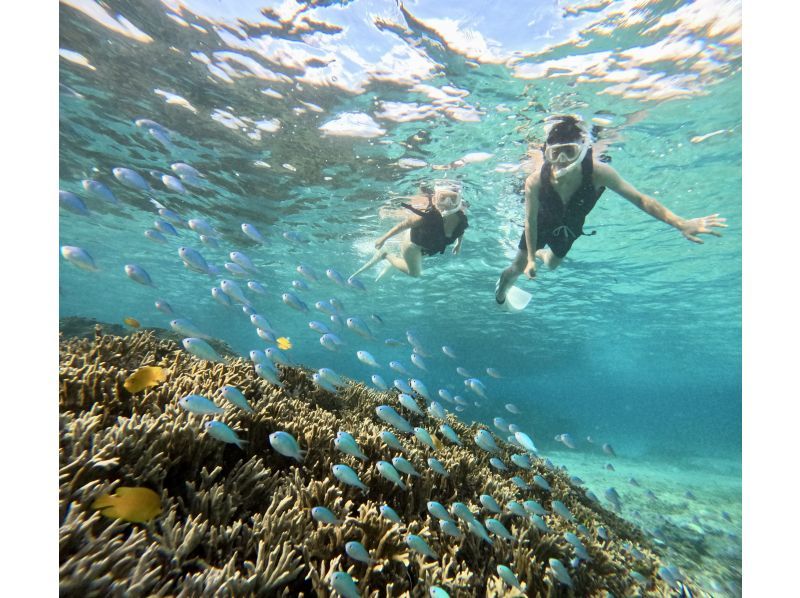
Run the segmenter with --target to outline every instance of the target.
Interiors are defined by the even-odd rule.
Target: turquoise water
[[[335,2],[311,3],[227,2],[61,2],[60,188],[79,194],[92,212],[86,217],[61,209],[59,244],[83,247],[100,269],[89,273],[60,260],[60,316],[79,315],[117,323],[130,315],[146,326],[167,328],[171,318],[154,309],[154,300],[163,299],[207,334],[224,340],[241,354],[265,346],[241,309],[217,305],[209,291],[223,279],[184,269],[176,250],[191,246],[221,270],[231,251],[243,251],[255,262],[259,274],[236,281],[259,280],[270,294],[250,296],[255,306],[294,347],[287,353],[298,363],[367,381],[374,371],[356,360],[355,351],[368,349],[383,366],[379,373],[391,384],[390,360],[399,360],[430,389],[447,388],[472,400],[455,368],[460,365],[485,383],[490,400],[465,408],[462,418],[490,423],[499,415],[529,431],[542,451],[564,449],[553,437],[568,431],[587,455],[607,441],[625,458],[678,464],[704,459],[733,462],[734,480],[741,455],[741,13],[739,2],[564,3],[470,2]],[[544,116],[575,111],[598,124],[614,168],[635,186],[685,218],[720,213],[730,224],[722,236],[697,246],[608,190],[586,221],[596,235],[578,240],[560,269],[517,283],[534,296],[522,314],[503,313],[493,302],[494,282],[513,256],[522,230],[521,184],[528,142],[541,142]],[[462,181],[470,222],[461,254],[425,258],[421,279],[398,274],[374,283],[374,270],[361,275],[368,292],[339,287],[324,276],[329,267],[346,277],[371,255],[373,242],[397,221],[391,214],[421,180],[446,177]],[[336,354],[322,347],[308,320],[328,321],[313,303],[333,297],[369,323],[377,341],[340,331],[346,345]],[[187,219],[204,218],[218,230],[219,249],[205,247],[188,227],[161,246],[142,236],[158,216],[150,197]],[[187,194],[170,192],[147,171],[169,172],[171,163],[188,162],[205,176],[202,186],[186,186]],[[305,315],[283,304],[300,263],[314,267],[320,279],[297,293],[311,308]],[[385,346],[384,338],[404,339],[411,329],[429,354],[426,372],[410,364],[411,346]],[[118,166],[135,169],[153,186],[148,193],[121,186],[110,171]],[[120,201],[118,207],[90,197],[80,185],[88,177],[105,182]],[[368,123],[343,136],[326,134],[326,124],[356,112]],[[133,262],[151,274],[155,289],[132,282],[122,269]],[[170,131],[164,143],[134,121],[151,118]],[[268,240],[262,247],[242,234],[243,222],[254,224]],[[477,151],[492,155],[483,161],[457,161]],[[459,359],[445,357],[440,346],[453,347]],[[519,405],[521,415],[509,414],[504,403]],[[487,376],[486,367],[498,369],[503,378]]]

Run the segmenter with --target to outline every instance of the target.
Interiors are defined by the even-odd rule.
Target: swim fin
[[[377,282],[389,276],[393,273],[395,269],[392,264],[387,262],[388,263],[384,266],[374,280]]]
[[[350,276],[350,279],[354,277],[375,265],[380,261],[385,258],[387,252],[383,251],[376,251],[374,255],[363,265]]]
[[[532,298],[531,294],[515,286],[512,286],[507,290],[505,302],[501,305],[508,311],[512,313],[520,312],[526,308]]]

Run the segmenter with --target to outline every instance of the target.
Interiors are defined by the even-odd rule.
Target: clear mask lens
[[[575,161],[581,153],[582,144],[574,143],[568,143],[564,144],[559,144],[547,146],[545,158],[552,163],[567,163]]]

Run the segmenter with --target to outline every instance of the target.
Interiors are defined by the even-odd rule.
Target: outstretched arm
[[[381,249],[385,242],[390,238],[409,228],[413,228],[421,223],[422,219],[420,216],[414,215],[401,222],[396,225],[380,238],[375,244],[376,249]]]
[[[703,243],[703,240],[699,238],[698,234],[709,234],[720,237],[720,233],[712,229],[712,227],[726,228],[725,218],[719,218],[719,213],[695,219],[686,219],[679,217],[655,199],[642,193],[621,177],[617,171],[607,164],[594,162],[595,180],[596,185],[604,186],[614,191],[651,216],[676,228],[689,240],[696,243]]]

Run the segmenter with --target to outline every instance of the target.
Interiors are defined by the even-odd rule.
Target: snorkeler
[[[718,214],[688,220],[679,217],[653,198],[641,193],[625,180],[609,165],[593,158],[591,136],[586,124],[578,115],[548,117],[546,127],[546,141],[542,149],[544,160],[540,170],[529,175],[525,182],[525,201],[526,211],[525,228],[512,264],[503,271],[496,284],[495,297],[498,304],[504,304],[511,290],[514,296],[508,307],[512,309],[522,309],[531,296],[512,286],[522,272],[530,279],[536,276],[536,258],[551,269],[558,267],[578,237],[588,234],[583,232],[584,221],[606,188],[611,189],[653,217],[675,227],[689,240],[696,243],[703,243],[698,234],[722,235],[711,227],[728,227]]]
[[[460,253],[463,235],[468,225],[468,220],[464,211],[466,203],[462,201],[460,182],[449,180],[436,180],[431,187],[420,186],[429,205],[424,210],[407,203],[400,204],[414,214],[394,227],[374,243],[377,253],[351,276],[353,277],[385,259],[388,263],[385,269],[379,274],[378,279],[387,274],[393,267],[413,277],[420,276],[422,269],[422,256],[443,253],[447,246],[454,244],[452,251],[454,255]],[[400,255],[393,255],[386,251],[381,251],[386,240],[406,230],[410,230],[409,238],[402,243]]]

